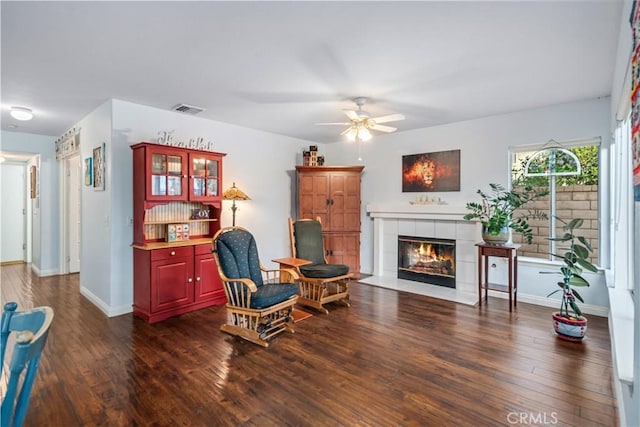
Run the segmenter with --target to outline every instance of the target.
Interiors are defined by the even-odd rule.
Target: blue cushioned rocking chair
[[[291,269],[267,270],[260,264],[256,243],[252,233],[241,227],[226,227],[218,231],[213,238],[213,253],[227,298],[227,323],[221,326],[222,331],[235,335],[265,347],[269,345],[267,340],[283,331],[295,332],[292,327],[293,321],[291,314],[297,299],[298,287],[292,283],[281,283],[280,276],[283,272],[293,280],[299,276]]]
[[[12,349],[11,360],[8,366],[9,370],[8,385],[2,400],[0,417],[2,427],[14,426],[18,427],[22,425],[26,415],[29,404],[31,391],[37,372],[42,351],[47,339],[48,333],[53,317],[53,310],[49,307],[40,307],[20,312],[16,311],[17,305],[14,301],[5,304],[0,327],[0,377],[4,378],[3,373],[5,365],[4,358],[10,334],[15,333],[15,344]],[[26,368],[24,379],[19,380]]]
[[[349,307],[349,283],[353,275],[349,270],[349,266],[341,264],[329,264],[326,259],[320,217],[315,220],[307,219],[301,219],[294,221],[289,217],[289,231],[292,257],[310,261],[310,264],[298,267],[297,271],[300,277],[297,281],[299,288],[299,304],[315,308],[328,315],[328,311],[323,305],[336,300]]]

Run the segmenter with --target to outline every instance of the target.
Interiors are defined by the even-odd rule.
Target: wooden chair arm
[[[239,278],[233,279],[226,277],[223,273],[219,271],[221,279],[224,283],[240,282],[247,286],[252,293],[257,291],[257,287],[253,281],[249,279],[245,278]]]
[[[296,270],[289,268],[284,268],[279,270],[281,275],[283,271],[289,274],[293,280],[295,280],[299,279],[300,276]]]
[[[251,296],[257,291],[257,287],[253,281],[245,278],[231,279],[221,274],[221,279],[223,283],[224,290],[227,298],[227,304],[231,306],[246,308],[249,308],[251,303]],[[245,285],[241,287],[239,284]]]
[[[288,268],[272,269],[266,269],[261,263],[260,267],[261,271],[266,274],[266,283],[279,283],[281,277],[284,272],[290,275],[292,280],[295,280],[299,278],[299,274],[293,269]]]

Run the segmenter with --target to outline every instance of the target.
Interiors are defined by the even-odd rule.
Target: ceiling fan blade
[[[377,118],[373,118],[371,119],[377,123],[383,123],[387,122],[404,120],[405,116],[401,114],[390,114],[392,115],[382,116]]]
[[[393,132],[397,130],[397,128],[389,126],[381,125],[375,124],[377,125],[372,126],[371,129],[383,132]]]
[[[351,123],[335,122],[331,123],[315,123],[315,125],[342,125],[347,126],[351,125]]]
[[[341,133],[340,135],[344,135],[348,133],[350,130],[351,132],[352,126],[351,126],[349,127],[342,132]]]
[[[346,115],[352,120],[359,120],[360,118],[355,110],[343,110]]]

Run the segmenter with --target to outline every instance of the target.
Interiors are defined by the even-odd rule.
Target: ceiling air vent
[[[206,110],[205,109],[200,107],[184,104],[178,104],[171,109],[174,111],[176,111],[192,115],[196,115]]]

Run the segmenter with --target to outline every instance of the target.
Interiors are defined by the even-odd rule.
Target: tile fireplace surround
[[[480,240],[480,223],[475,221],[467,221],[462,218],[468,212],[465,207],[444,205],[366,205],[366,211],[374,221],[374,249],[373,276],[360,280],[360,282],[386,288],[409,292],[471,305],[475,305],[478,301],[477,288],[477,248],[473,245]],[[397,278],[398,235],[451,239],[456,241],[456,285],[455,289]]]

